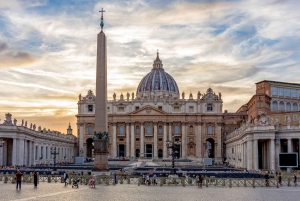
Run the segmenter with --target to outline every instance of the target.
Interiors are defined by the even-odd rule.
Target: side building
[[[46,130],[46,128],[42,129],[40,126],[38,127],[34,124],[27,125],[27,121],[24,122],[23,119],[21,124],[17,125],[17,119],[12,120],[12,115],[9,113],[7,113],[3,124],[0,124],[0,166],[9,166],[13,165],[24,166],[30,166],[39,164],[52,165],[54,162],[54,157],[51,153],[55,149],[57,153],[56,159],[56,163],[66,163],[64,162],[72,163],[74,162],[74,158],[77,154],[77,139],[72,133],[72,129],[70,125],[67,130],[67,134],[63,134],[59,132],[55,131]]]
[[[108,100],[107,105],[109,129],[108,130],[110,139],[109,146],[110,157],[120,157],[137,158],[144,157],[156,159],[159,158],[164,159],[169,157],[166,142],[171,140],[180,141],[181,145],[177,148],[177,158],[187,158],[202,159],[206,153],[217,162],[222,162],[222,130],[223,126],[222,121],[223,118],[221,93],[217,94],[210,88],[204,93],[198,92],[196,99],[191,93],[186,99],[184,91],[180,96],[178,87],[173,77],[164,71],[163,65],[157,52],[157,57],[154,61],[152,69],[150,73],[143,77],[137,88],[136,97],[134,93],[121,94],[118,100],[115,93],[112,100]],[[93,140],[92,140],[95,123],[95,101],[96,97],[90,89],[85,97],[79,96],[77,120],[78,137],[79,151],[80,155],[88,158],[92,156]]]

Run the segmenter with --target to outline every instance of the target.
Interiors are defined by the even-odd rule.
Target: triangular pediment
[[[159,110],[159,109],[149,105],[147,105],[129,114],[132,115],[167,115],[167,113],[163,111]]]

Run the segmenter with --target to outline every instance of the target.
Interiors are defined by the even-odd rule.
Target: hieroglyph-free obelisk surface
[[[101,132],[108,132],[107,101],[107,50],[106,37],[103,31],[103,25],[104,27],[103,18],[103,10],[102,8],[102,13],[100,27],[101,25],[101,30],[97,37],[97,56],[96,67],[97,65],[96,72],[96,91],[95,114],[95,123],[94,132],[98,133]],[[108,146],[107,148],[108,141],[102,140],[94,140],[94,166],[93,171],[108,171]]]

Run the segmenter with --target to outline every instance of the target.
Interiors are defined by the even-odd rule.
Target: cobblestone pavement
[[[66,188],[63,183],[39,183],[38,188],[34,188],[32,184],[22,184],[22,190],[16,190],[14,184],[4,184],[1,181],[0,186],[0,200],[6,200],[4,201],[14,200],[23,201],[27,200],[46,201],[68,200],[77,201],[90,201],[95,200],[116,201],[120,200],[125,201],[148,201],[164,201],[173,200],[178,201],[185,200],[191,201],[195,200],[199,201],[203,200],[234,201],[239,200],[243,201],[247,200],[256,201],[279,201],[283,200],[287,201],[292,200],[299,200],[300,191],[300,187],[282,187],[278,189],[273,187],[257,187],[259,188],[243,187],[226,188],[218,187],[211,187],[199,189],[194,186],[188,186],[184,187],[180,186],[138,186],[135,184],[119,184],[115,186],[98,185],[95,189],[90,188],[84,185],[80,185],[78,189],[73,189],[69,184]]]

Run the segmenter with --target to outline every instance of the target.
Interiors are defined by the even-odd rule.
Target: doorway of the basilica
[[[163,158],[163,151],[164,150],[160,149],[158,151],[158,158]]]
[[[87,155],[86,153],[87,158],[92,158],[93,156],[93,150],[94,146],[93,143],[93,139],[92,138],[88,138],[86,141],[86,146],[87,150],[86,151]]]
[[[118,147],[118,157],[126,157],[125,146],[124,144],[119,144]]]
[[[176,159],[180,158],[181,154],[181,146],[179,145],[175,145],[174,148],[174,156]]]
[[[135,153],[135,157],[138,158],[140,157],[140,150],[138,149],[136,149]]]
[[[153,153],[153,149],[152,144],[146,144],[146,149],[145,156],[144,157],[148,158],[152,158]]]
[[[205,155],[206,155],[205,157],[211,158],[215,158],[215,150],[214,152],[215,148],[215,141],[211,138],[210,138],[206,140],[206,150],[205,148],[206,152]]]

